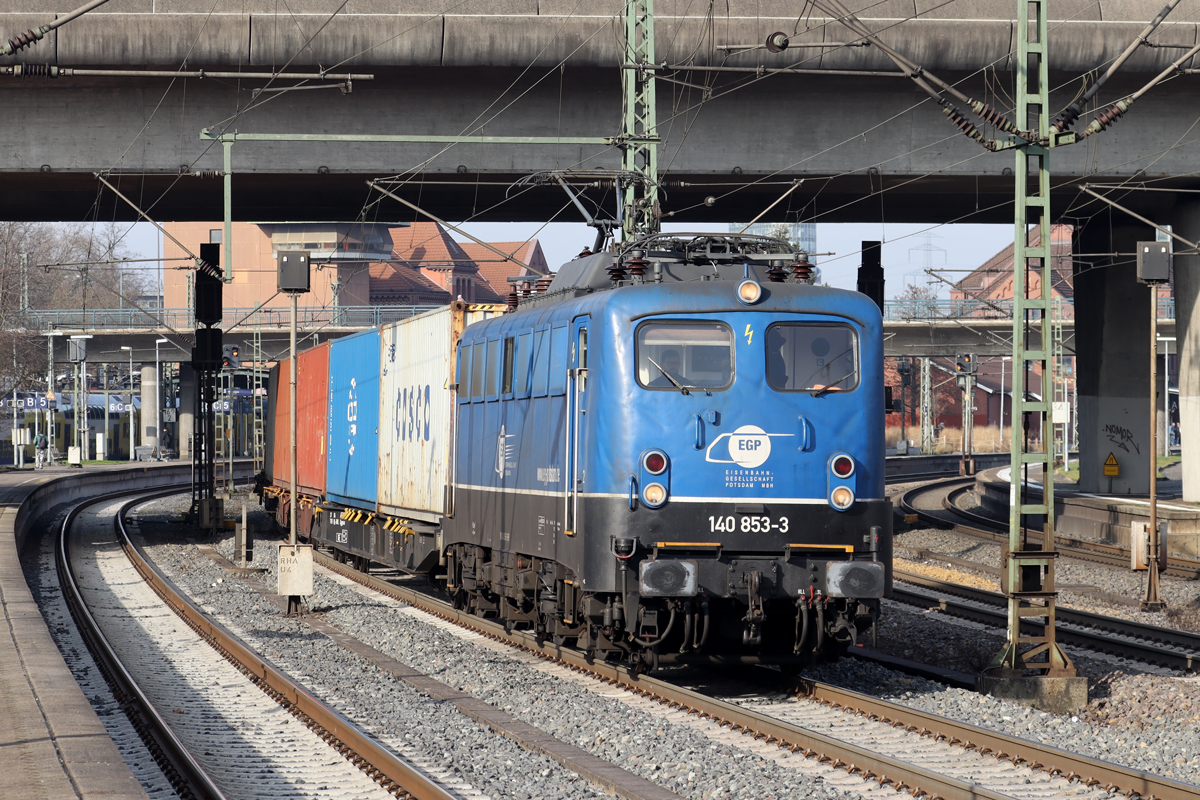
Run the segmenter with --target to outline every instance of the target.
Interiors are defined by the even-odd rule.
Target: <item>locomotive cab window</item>
[[[807,323],[777,323],[768,328],[766,339],[767,377],[770,385],[776,390],[809,392],[815,395],[853,391],[859,383],[858,342],[854,330],[847,325]]]
[[[731,330],[726,324],[715,322],[682,321],[678,322],[647,322],[639,326],[637,333],[637,381],[645,388],[678,391],[686,389],[724,389],[731,385],[733,374],[733,351]]]

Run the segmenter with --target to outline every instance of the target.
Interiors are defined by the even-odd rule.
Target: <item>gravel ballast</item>
[[[807,759],[775,748],[772,758],[701,735],[689,726],[675,724],[536,669],[502,653],[466,641],[419,618],[406,608],[386,606],[318,573],[310,605],[321,619],[379,650],[560,739],[688,798],[845,797],[846,790],[776,762]],[[192,547],[157,543],[156,533],[179,541],[178,527],[164,523],[166,514],[179,508],[172,500],[144,507],[139,517],[148,555],[194,600],[316,693],[403,753],[435,764],[481,792],[497,798],[575,798],[603,794],[547,757],[532,754],[465,718],[447,704],[433,701],[296,621],[284,618],[279,610]],[[275,544],[261,540],[255,550],[254,566],[267,569],[261,582],[274,586]],[[233,556],[231,538],[217,544],[224,556]]]
[[[450,634],[406,608],[388,607],[319,574],[311,603],[324,620],[380,650],[587,751],[607,759],[687,797],[735,797],[838,796],[843,791],[728,744],[720,744],[646,714],[632,713],[626,704],[585,691],[494,650]],[[1145,674],[1125,662],[1105,656],[1076,656],[1082,672],[1091,676],[1093,701],[1076,717],[1060,717],[850,659],[809,669],[808,676],[911,706],[1200,785],[1200,729],[1195,718],[1198,686],[1192,678]],[[443,763],[494,796],[522,796],[510,776],[535,774],[521,764],[527,753],[476,768],[450,745],[429,746],[414,710],[421,707],[421,696],[392,681],[377,682],[375,669],[356,665],[329,642],[301,628],[230,579],[208,559],[187,548],[153,547],[150,554],[206,607],[235,624],[253,644],[271,642],[265,653],[315,687],[333,687],[348,713],[392,734],[398,714],[408,714],[411,747],[435,756],[445,746]],[[942,665],[972,671],[998,651],[1003,635],[966,622],[904,609],[888,602],[880,639],[881,650],[894,641],[909,643],[928,661],[930,653],[961,663]],[[272,585],[274,545],[264,541],[256,549],[256,565],[269,571],[261,580]],[[1140,701],[1152,687],[1158,695],[1177,698],[1171,705]],[[354,691],[343,689],[346,674],[354,676]],[[232,554],[229,539],[218,545],[227,556]],[[491,749],[507,746],[489,735]],[[508,779],[506,793],[491,788]],[[485,774],[500,766],[501,777]],[[562,796],[579,796],[578,788]]]

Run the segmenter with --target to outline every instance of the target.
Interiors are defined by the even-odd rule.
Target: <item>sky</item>
[[[940,270],[945,280],[956,281],[1013,241],[1013,225],[955,224],[951,225],[855,223],[819,223],[817,227],[817,252],[834,254],[817,256],[814,260],[821,270],[822,283],[839,288],[855,289],[862,241],[882,241],[887,297],[891,298],[902,292],[908,283],[933,284],[941,297],[948,297],[949,286],[927,275],[925,269]],[[582,223],[556,223],[543,224],[535,223],[466,223],[463,230],[486,241],[522,241],[530,237],[538,237],[551,269],[555,269],[594,242],[594,231]],[[142,258],[159,256],[158,233],[150,223],[136,223],[126,241]],[[700,225],[682,223],[665,225],[666,231],[728,232],[728,225]],[[466,238],[452,233],[458,241]]]

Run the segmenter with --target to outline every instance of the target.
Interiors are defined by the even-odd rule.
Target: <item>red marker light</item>
[[[854,465],[853,461],[849,456],[843,455],[836,456],[832,463],[832,472],[839,478],[847,478],[854,472]]]
[[[660,452],[652,451],[644,457],[643,465],[648,473],[655,475],[659,475],[666,469],[666,456]]]

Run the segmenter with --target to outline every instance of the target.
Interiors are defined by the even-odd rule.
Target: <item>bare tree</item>
[[[896,296],[898,317],[903,320],[930,319],[935,313],[936,309],[937,291],[935,287],[914,283],[907,284],[902,292]]]
[[[66,223],[0,222],[0,395],[43,385],[46,366],[46,342],[26,309],[50,309],[81,310],[101,308],[131,307],[125,298],[136,298],[153,285],[151,273],[117,263],[134,255],[123,239],[128,226],[115,223]]]

